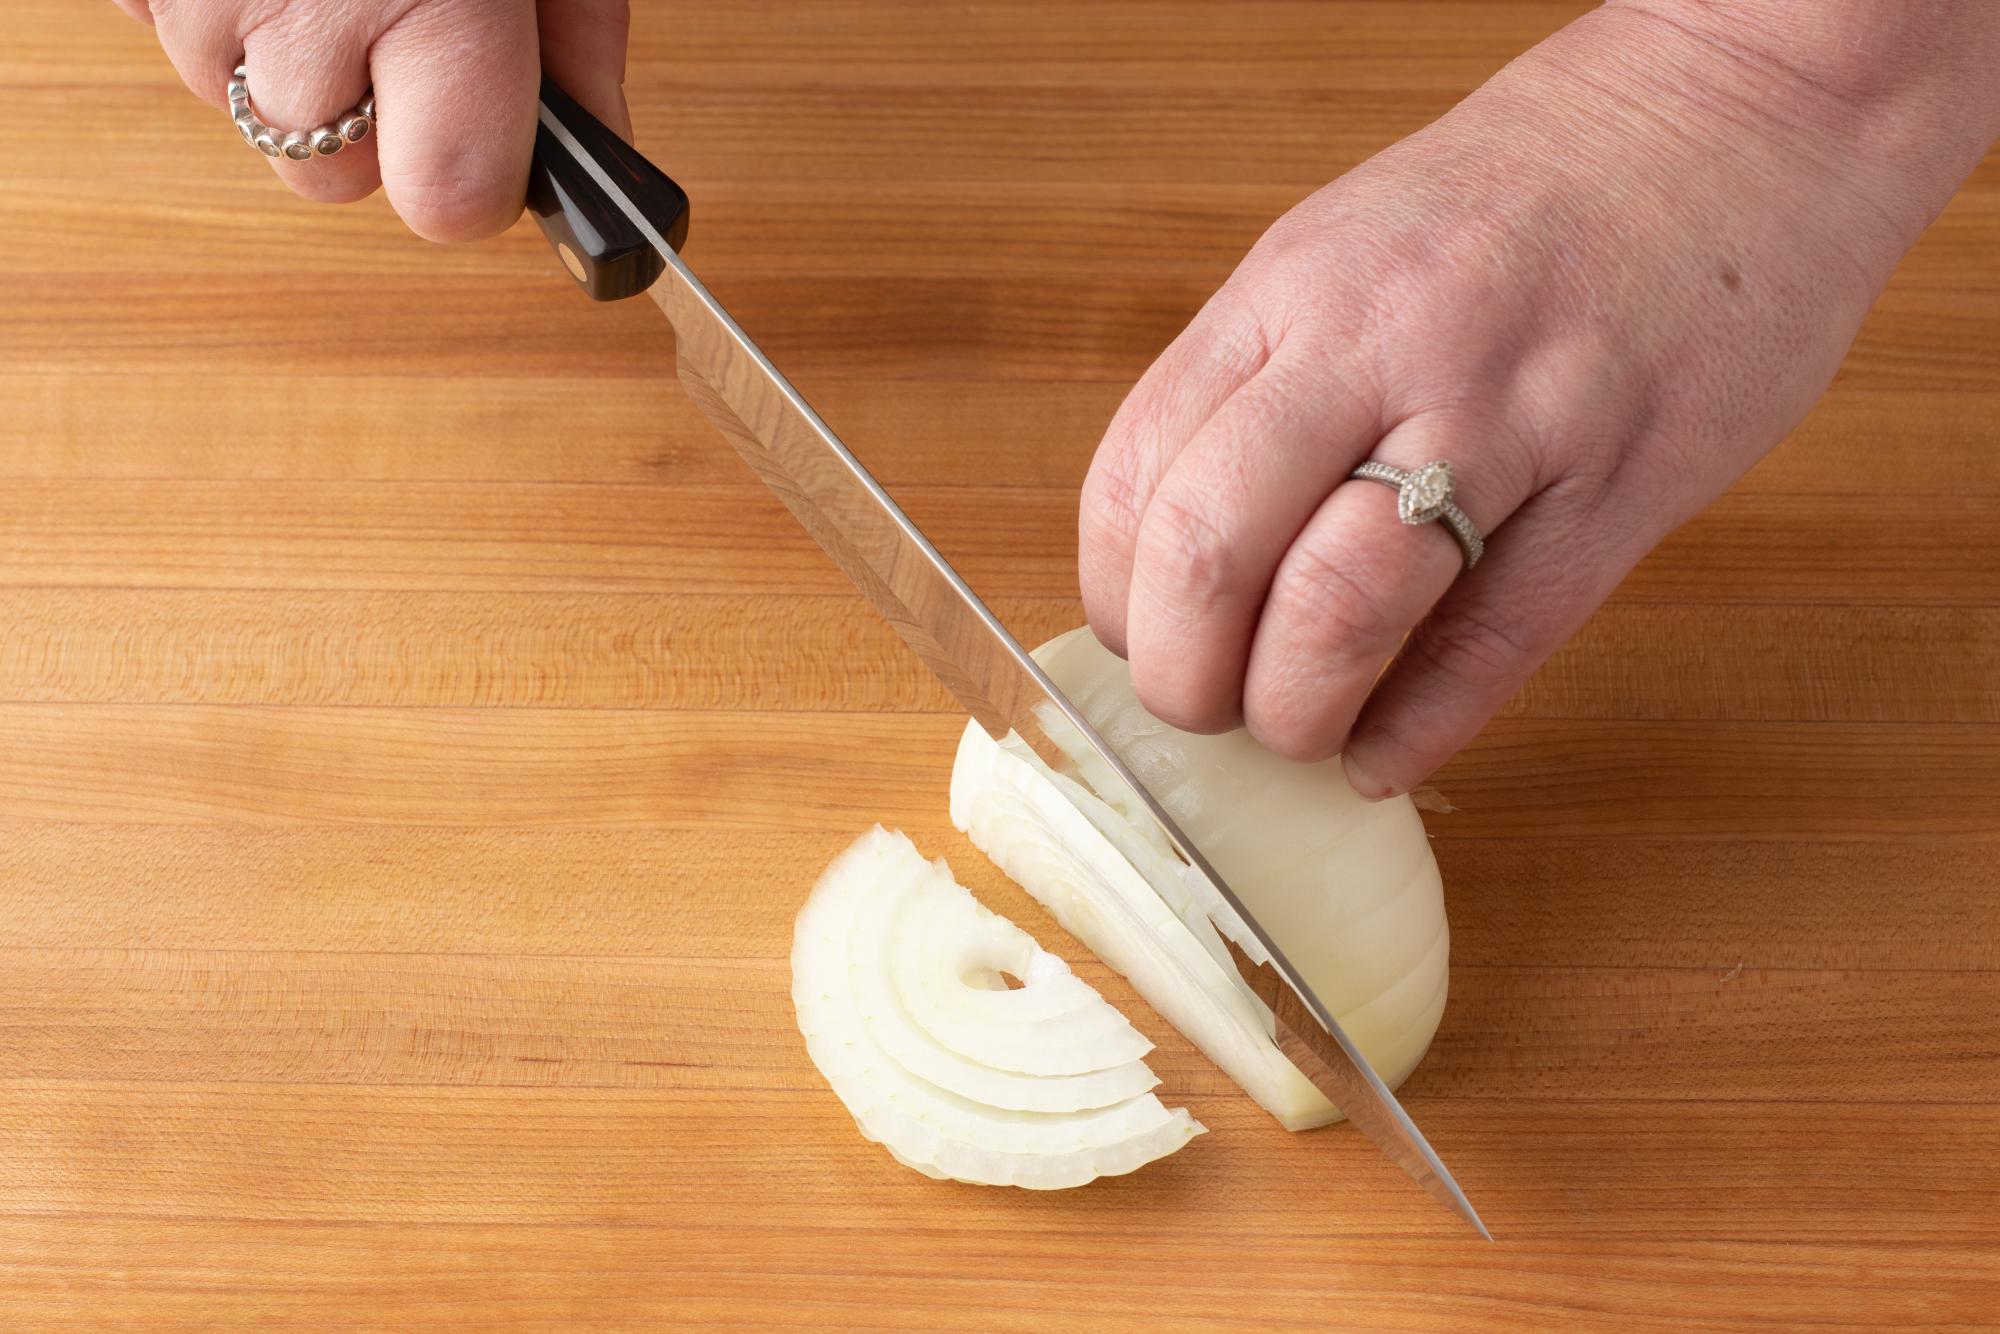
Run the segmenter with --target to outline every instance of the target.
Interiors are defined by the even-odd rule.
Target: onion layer
[[[1303,766],[1277,757],[1241,731],[1215,737],[1182,732],[1154,718],[1138,702],[1125,664],[1081,628],[1036,649],[1036,658],[1214,863],[1391,1087],[1401,1083],[1421,1059],[1442,1015],[1449,944],[1440,877],[1419,817],[1407,797],[1370,804],[1351,791],[1337,760]],[[1119,809],[1098,796],[1118,789],[1093,751],[1057,716],[1044,721],[1069,763],[1054,772],[1016,738],[996,744],[975,722],[963,734],[952,776],[953,822],[1286,1127],[1298,1130],[1338,1119],[1338,1113],[1274,1046],[1269,1012],[1248,990],[1228,959],[1219,930],[1257,957],[1260,952],[1210,884],[1177,859],[1145,812]]]
[[[1159,1082],[1141,1059],[1152,1045],[1103,998],[1013,924],[978,905],[941,860],[927,863],[906,836],[875,827],[836,859],[821,877],[796,921],[792,959],[794,1005],[811,1057],[868,1138],[882,1143],[898,1161],[934,1177],[1042,1189],[1066,1187],[1129,1171],[1176,1150],[1204,1129],[1183,1109],[1167,1110],[1150,1090]]]

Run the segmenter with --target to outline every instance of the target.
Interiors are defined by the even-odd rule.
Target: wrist
[[[2000,7],[1989,0],[1947,0],[1927,6],[1872,0],[1611,0],[1600,13],[1601,21],[1661,60],[1648,61],[1657,73],[1689,95],[1728,99],[1735,113],[1765,121],[1777,132],[1851,170],[1884,210],[1899,217],[1910,241],[1931,221],[2000,135]]]
[[[1836,258],[1869,300],[1978,162],[1991,139],[1985,126],[2000,115],[2000,89],[1988,87],[1987,46],[2000,46],[2000,4],[1977,10],[1967,31],[1901,33],[1886,51],[1841,63],[1803,54],[1775,55],[1783,33],[1745,20],[1759,0],[1611,0],[1526,52],[1448,118],[1486,126],[1485,142],[1497,152],[1533,154],[1555,174],[1577,175],[1597,205],[1665,219],[1685,235],[1710,235],[1724,245],[1765,223],[1791,229],[1785,249]],[[1955,36],[1967,52],[1924,67],[1912,54]],[[1817,0],[1791,9],[1864,11],[1851,0]],[[1725,12],[1738,27],[1720,35],[1714,25]],[[1923,10],[1965,16],[1950,4]],[[1903,7],[1869,3],[1865,13]]]

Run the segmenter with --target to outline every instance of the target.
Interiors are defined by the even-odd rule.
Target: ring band
[[[1398,517],[1404,525],[1416,526],[1435,521],[1443,523],[1460,545],[1467,570],[1476,565],[1484,552],[1484,540],[1468,515],[1453,502],[1453,484],[1449,462],[1429,462],[1414,470],[1406,470],[1370,459],[1357,467],[1350,475],[1352,479],[1372,481],[1398,489]]]
[[[375,112],[372,88],[353,108],[325,124],[307,131],[286,131],[266,125],[252,109],[245,65],[237,65],[227,87],[231,118],[243,140],[271,159],[281,157],[300,162],[330,156],[367,137],[374,128]]]

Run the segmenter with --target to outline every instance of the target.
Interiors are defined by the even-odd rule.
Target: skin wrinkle
[[[1205,503],[1185,503],[1172,493],[1156,492],[1149,503],[1140,533],[1140,553],[1145,554],[1151,538],[1154,559],[1135,565],[1134,586],[1144,592],[1173,594],[1160,600],[1159,611],[1171,615],[1178,626],[1199,626],[1215,608],[1216,604],[1241,591],[1240,582],[1231,577],[1232,548],[1224,531],[1209,517]],[[1158,580],[1156,587],[1148,587],[1147,580]]]
[[[321,9],[310,0],[271,0],[260,10],[245,11],[238,20],[239,41],[246,54],[265,39],[288,54],[305,56],[316,75],[334,74],[334,66],[357,60],[365,67],[370,44],[352,44],[358,49],[343,51],[340,41],[328,41],[321,31],[327,26]],[[297,113],[278,116],[287,126],[299,127],[325,120],[344,109],[344,104],[309,110],[291,109]],[[257,93],[261,105],[275,110],[290,98],[281,101],[279,89],[270,94]],[[364,73],[354,91],[357,98],[368,82]],[[253,68],[254,86],[261,89],[264,83]],[[395,21],[392,17],[383,26],[392,27]]]
[[[1785,193],[1797,203],[1839,198],[1846,208],[1825,208],[1819,215],[1824,222],[1807,221],[1821,231],[1822,242],[1854,255],[1848,262],[1859,271],[1863,266],[1859,253],[1880,253],[1885,240],[1896,237],[1899,253],[1915,235],[1874,192],[1860,188],[1855,155],[1832,142],[1822,144],[1798,133],[1779,134],[1771,131],[1772,122],[1747,100],[1711,83],[1700,88],[1701,99],[1690,93],[1689,102],[1702,113],[1723,113],[1733,127],[1744,129],[1762,140],[1788,170],[1754,175],[1745,169],[1741,185],[1769,196]],[[1858,231],[1855,209],[1872,218],[1879,236],[1863,247],[1848,244]],[[1663,108],[1656,115],[1660,134],[1672,119]],[[1796,169],[1801,164],[1811,165],[1810,186],[1807,173]]]
[[[1779,45],[1757,51],[1732,38],[1728,25],[1694,24],[1643,0],[1625,0],[1606,12],[1657,25],[1730,63],[1739,74],[1776,77],[1786,81],[1786,92],[1813,101],[1813,115],[1799,118],[1798,124],[1818,130],[1850,120],[1854,90],[1837,90],[1787,57]],[[1699,61],[1678,62],[1679,71],[1690,83],[1699,83],[1703,92],[1723,98],[1725,105],[1734,105],[1741,113],[1730,118],[1738,127],[1772,138],[1776,147],[1810,148],[1810,143],[1794,145],[1775,142],[1782,127],[1773,110],[1787,108],[1790,97],[1764,97],[1755,103],[1732,81],[1697,77],[1697,70],[1706,73]],[[1647,43],[1648,57],[1658,56],[1658,48]],[[1793,130],[1787,138],[1805,138],[1803,131]],[[1692,7],[1703,8],[1701,0],[1692,0]]]
[[[1175,658],[1205,648],[1217,671],[1170,679],[1160,694],[1161,715],[1180,726],[1226,727],[1241,720],[1237,683],[1242,678],[1273,567],[1313,518],[1313,501],[1346,473],[1367,408],[1348,385],[1315,373],[1325,361],[1281,347],[1261,372],[1238,390],[1184,448],[1156,490],[1134,554],[1135,577],[1127,617],[1148,628],[1135,644],[1141,665],[1165,653]],[[1327,423],[1317,434],[1302,412]],[[1300,449],[1278,448],[1274,442],[1296,442]],[[1246,528],[1241,518],[1254,514],[1259,520]]]
[[[1573,276],[1554,290],[1570,316],[1608,324],[1617,317],[1608,313],[1637,298],[1636,285],[1651,282],[1651,276],[1622,254],[1622,247],[1604,245],[1606,236],[1619,236],[1621,219],[1628,228],[1633,217],[1696,236],[1712,232],[1716,224],[1694,200],[1679,199],[1655,182],[1661,176],[1679,177],[1701,153],[1691,151],[1661,165],[1671,169],[1651,174],[1630,172],[1621,179],[1583,181],[1576,197],[1578,202],[1531,221],[1538,229],[1556,223],[1581,259],[1569,267]],[[1563,126],[1551,126],[1547,133],[1554,137],[1532,162],[1572,161],[1585,150],[1592,136],[1582,130],[1566,133]],[[1618,127],[1621,134],[1632,132],[1631,122],[1603,114],[1616,101],[1608,96],[1601,101],[1585,101],[1576,113],[1583,126]],[[1687,149],[1696,149],[1693,126],[1685,121],[1674,127],[1675,136],[1688,136]],[[1584,86],[1601,90],[1605,86],[1594,73],[1582,72],[1576,76]],[[1613,298],[1607,300],[1606,283],[1617,283]]]
[[[1818,164],[1828,181],[1843,182],[1857,161],[1872,165],[1884,178],[1880,192],[1859,199],[1905,248],[1936,218],[1953,191],[1923,185],[1927,179],[1963,176],[1949,167],[1948,135],[1908,132],[1913,101],[1946,128],[1979,119],[1973,107],[1939,103],[1926,76],[1938,62],[1960,57],[1957,42],[1927,39],[1929,31],[1918,19],[1923,6],[1879,4],[1870,11],[1870,31],[1852,33],[1846,43],[1812,43],[1798,28],[1801,15],[1808,12],[1836,23],[1852,11],[1831,5],[1818,12],[1715,0],[1681,0],[1680,8],[1711,14],[1709,23],[1695,23],[1666,12],[1656,0],[1622,0],[1611,8],[1666,26],[1743,67],[1785,80],[1789,91],[1814,100],[1814,115],[1798,114],[1799,98],[1768,98],[1767,105],[1745,109],[1791,126],[1793,151],[1811,152],[1820,144],[1838,145]],[[1974,162],[2000,130],[2000,98],[1988,97],[1984,130],[1969,133]],[[1823,58],[1834,52],[1838,71],[1812,68],[1792,51],[1805,46]],[[1764,29],[1752,17],[1792,25],[1784,41],[1765,31],[1763,42],[1750,41]],[[1906,167],[1919,164],[1926,169],[1912,174]]]
[[[1384,631],[1395,622],[1385,598],[1388,581],[1349,570],[1332,552],[1317,546],[1303,544],[1290,550],[1274,584],[1274,598],[1292,610],[1297,628],[1310,628],[1324,647],[1321,653],[1296,656],[1290,662],[1350,667],[1359,662],[1385,662],[1400,635]],[[1335,548],[1338,553],[1353,557],[1352,549]]]
[[[1197,416],[1178,439],[1162,426],[1189,418],[1189,408],[1212,399],[1217,411],[1242,385],[1264,372],[1274,348],[1248,306],[1225,287],[1143,376],[1118,409],[1086,477],[1079,503],[1079,575],[1085,608],[1102,641],[1121,653],[1125,651],[1131,561],[1152,495],[1185,444],[1204,422]],[[1116,494],[1108,501],[1099,494],[1107,485]]]
[[[1531,120],[1547,147],[1535,160],[1552,172],[1590,158],[1591,127],[1629,137],[1635,151],[1659,152],[1668,143],[1678,143],[1684,151],[1670,159],[1673,166],[1683,169],[1694,163],[1723,172],[1744,153],[1741,142],[1731,142],[1727,153],[1718,157],[1710,117],[1716,109],[1715,96],[1732,101],[1712,76],[1703,83],[1684,67],[1680,82],[1690,86],[1658,88],[1653,85],[1665,53],[1649,45],[1644,66],[1627,50],[1617,48],[1609,62],[1621,71],[1618,79],[1589,62],[1572,62],[1562,71],[1565,79],[1594,94],[1588,98],[1565,97],[1561,116]],[[1850,156],[1830,146],[1823,150],[1793,134],[1765,133],[1769,120],[1746,113],[1732,122],[1751,131],[1777,154],[1776,163],[1787,168],[1798,166],[1802,152],[1814,158],[1811,178],[1835,189],[1854,168]],[[1598,176],[1583,182],[1589,191],[1626,208],[1642,201],[1673,204],[1672,196],[1663,196],[1655,177],[1635,172],[1610,177]],[[1789,172],[1743,170],[1738,181],[1747,196],[1788,190],[1797,198],[1806,194],[1804,182],[1793,183]],[[1663,106],[1643,94],[1671,94]],[[1623,11],[1601,11],[1608,19]],[[1739,110],[1750,110],[1738,98]]]
[[[1683,31],[1717,51],[1732,56],[1751,67],[1777,70],[1824,99],[1820,109],[1837,115],[1855,102],[1880,96],[1893,86],[1892,75],[1907,79],[1911,70],[1884,61],[1880,53],[1911,33],[1923,34],[1918,5],[1894,3],[1879,5],[1870,13],[1871,31],[1851,33],[1846,41],[1815,46],[1817,53],[1839,55],[1840,73],[1811,69],[1791,52],[1806,44],[1806,35],[1797,31],[1798,10],[1775,9],[1768,3],[1743,4],[1733,0],[1679,0],[1677,7],[1687,13],[1709,15],[1708,23],[1698,23],[1669,12],[1654,0],[1617,0],[1614,9],[1643,14]],[[1758,20],[1792,23],[1784,39],[1755,44],[1732,35],[1752,36],[1761,30]],[[1817,15],[1838,21],[1839,12],[1830,6]],[[1885,34],[1884,26],[1896,24],[1901,31]]]
[[[1132,411],[1122,404],[1113,429],[1123,423],[1130,445],[1144,444],[1144,432],[1160,417],[1175,418],[1184,416],[1190,403],[1213,397],[1219,405],[1240,385],[1258,375],[1267,364],[1272,350],[1260,324],[1250,319],[1235,320],[1225,309],[1212,324],[1199,330],[1204,341],[1169,350],[1128,396]],[[1177,448],[1178,442],[1162,438],[1158,443],[1169,449]],[[1173,374],[1161,369],[1171,365]]]
[[[1510,693],[1527,679],[1523,664],[1540,661],[1555,645],[1530,640],[1507,622],[1475,608],[1466,608],[1450,620],[1421,622],[1405,640],[1399,657],[1425,664],[1436,678],[1503,686]]]
[[[1486,135],[1483,126],[1476,129],[1473,144],[1432,153],[1423,160],[1423,177],[1444,182],[1449,188],[1427,193],[1421,206],[1410,202],[1403,220],[1423,226],[1428,213],[1450,206],[1451,199],[1478,204],[1473,226],[1459,237],[1488,238],[1473,253],[1474,265],[1456,264],[1453,268],[1484,273],[1516,271],[1522,262],[1555,268],[1551,257],[1588,254],[1588,264],[1572,264],[1580,280],[1543,289],[1554,305],[1546,314],[1572,320],[1600,320],[1601,303],[1587,289],[1590,283],[1602,288],[1607,259],[1618,273],[1619,253],[1598,242],[1607,231],[1606,220],[1568,202],[1529,200],[1535,211],[1523,216],[1509,193],[1509,182],[1525,171],[1546,170],[1556,179],[1575,180],[1575,189],[1562,192],[1566,200],[1603,192],[1599,182],[1574,178],[1575,153],[1559,150],[1546,142],[1547,130],[1501,139]],[[1412,257],[1409,271],[1426,280],[1435,267],[1429,258],[1447,244],[1444,238],[1431,238],[1424,253]],[[1460,311],[1442,311],[1436,323],[1447,330],[1458,327]],[[1472,158],[1472,164],[1461,169],[1446,154]],[[1404,371],[1420,369],[1405,359]]]
[[[532,107],[522,107],[520,125],[512,127],[520,137],[521,152],[509,177],[495,175],[490,159],[472,159],[451,144],[418,140],[415,149],[385,146],[382,156],[382,182],[399,211],[421,235],[434,240],[472,239],[500,232],[518,216],[526,182],[527,152],[533,137]],[[393,39],[399,64],[407,47],[419,68],[399,72],[400,88],[423,86],[434,100],[429,114],[455,123],[478,124],[488,134],[497,129],[478,107],[487,90],[482,82],[444,77],[441,71],[476,69],[494,45],[508,42],[505,32],[485,25],[466,28],[457,19],[468,7],[513,10],[523,38],[534,34],[534,9],[529,0],[418,0],[377,40],[376,51]],[[397,86],[380,95],[386,111],[394,111]],[[379,68],[386,57],[374,57]]]
[[[1511,513],[1568,473],[1571,456],[1560,452],[1552,444],[1537,444],[1506,414],[1494,414],[1487,400],[1464,397],[1412,414],[1383,434],[1385,447],[1402,432],[1426,440],[1433,446],[1422,451],[1425,458],[1480,458],[1480,475],[1454,480],[1454,500],[1473,520],[1483,536],[1491,537]],[[1385,455],[1394,451],[1378,448],[1372,456],[1396,463]],[[1494,439],[1500,438],[1513,448],[1493,448]],[[1520,502],[1508,506],[1502,497],[1521,496]],[[1424,460],[1412,457],[1398,465],[1417,464]],[[1517,375],[1509,385],[1521,383]]]
[[[1107,468],[1095,485],[1084,491],[1080,511],[1083,539],[1087,544],[1091,534],[1110,534],[1129,540],[1135,540],[1144,512],[1144,497],[1151,491],[1141,489],[1123,468]]]

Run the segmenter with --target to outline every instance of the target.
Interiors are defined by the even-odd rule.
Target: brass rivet
[[[587,281],[587,276],[582,262],[566,243],[558,242],[557,251],[560,258],[576,280],[581,283]]]

